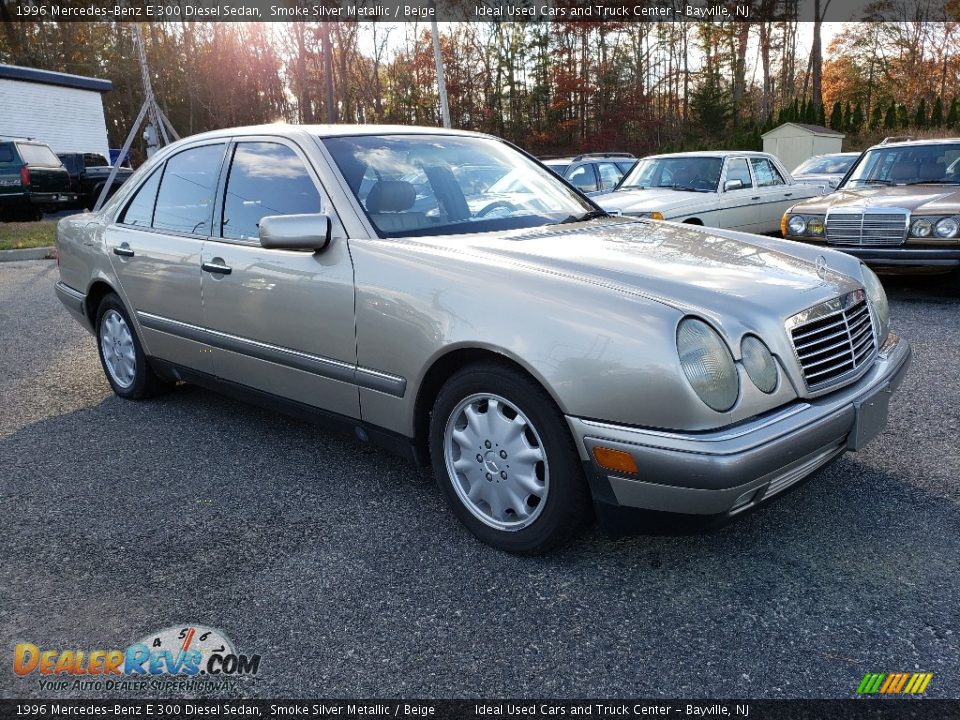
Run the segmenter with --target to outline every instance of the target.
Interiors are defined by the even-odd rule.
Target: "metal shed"
[[[0,64],[0,135],[30,137],[46,143],[56,152],[98,152],[109,158],[109,146],[102,99],[102,94],[112,89],[112,83],[106,80],[31,68]]]
[[[841,152],[844,134],[829,128],[818,125],[788,122],[763,134],[763,150],[779,158],[786,168],[791,171],[803,162],[813,156]]]

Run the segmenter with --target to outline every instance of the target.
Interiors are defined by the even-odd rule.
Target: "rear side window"
[[[151,227],[154,208],[162,171],[158,169],[141,185],[119,220],[121,224],[131,225],[139,227]]]
[[[753,166],[754,173],[757,179],[757,183],[758,187],[763,187],[786,184],[784,180],[780,174],[770,161],[764,158],[751,158],[751,162]]]
[[[40,166],[57,167],[61,166],[61,162],[49,147],[43,145],[29,144],[20,144],[18,145],[22,159],[28,166]]]
[[[220,144],[191,148],[171,157],[166,164],[157,197],[152,226],[156,228],[197,235],[210,235],[212,207],[225,146]]]
[[[583,192],[589,192],[598,190],[597,183],[593,168],[590,164],[584,164],[573,169],[567,176],[567,180],[573,185]]]
[[[0,144],[0,163],[12,163],[14,160],[14,154],[12,145],[9,142],[4,144]]]
[[[221,235],[226,238],[255,239],[259,237],[259,223],[264,216],[316,213],[321,212],[321,198],[302,160],[292,149],[282,144],[270,142],[241,142],[236,147],[227,182]]]

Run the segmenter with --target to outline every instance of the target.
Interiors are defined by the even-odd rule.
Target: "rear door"
[[[227,145],[225,139],[195,145],[174,154],[142,182],[117,218],[117,222],[107,228],[105,238],[109,256],[131,310],[136,313],[149,354],[208,373],[213,373],[212,351],[202,332],[203,316],[201,301],[201,251],[212,225],[214,200]]]
[[[757,186],[757,213],[751,231],[759,233],[769,233],[778,232],[780,228],[780,220],[784,212],[798,201],[794,197],[795,189],[786,184],[784,177],[776,167],[769,159],[761,157],[751,157],[750,161]]]
[[[25,197],[26,189],[23,185],[20,172],[23,165],[16,151],[15,143],[9,142],[0,142],[0,211],[5,207],[11,207]]]
[[[204,325],[214,336],[216,373],[221,378],[350,417],[360,418],[359,393],[355,380],[356,351],[353,267],[345,234],[307,157],[295,142],[275,137],[239,138],[230,150],[222,193],[223,198],[212,236],[204,245],[202,255],[202,289],[204,301]],[[265,249],[259,243],[259,221],[266,216],[318,213],[330,215],[334,227],[333,240],[322,252]]]
[[[759,198],[748,161],[745,157],[728,157],[726,162],[720,187],[721,192],[718,197],[718,221],[715,223],[717,227],[745,231],[750,231],[757,223],[757,202]],[[741,187],[734,189],[726,189],[727,184],[732,181],[740,181]]]

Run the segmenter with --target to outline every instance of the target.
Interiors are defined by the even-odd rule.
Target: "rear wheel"
[[[109,293],[101,300],[97,313],[96,322],[99,357],[106,376],[115,394],[126,399],[140,399],[152,396],[165,389],[169,385],[158,378],[148,364],[140,342],[126,310],[117,294]]]
[[[434,472],[454,513],[480,540],[506,551],[525,554],[540,554],[564,542],[591,518],[589,498],[578,455],[562,415],[546,392],[528,377],[510,368],[491,364],[470,367],[456,374],[442,389],[434,405],[430,427],[431,453]]]

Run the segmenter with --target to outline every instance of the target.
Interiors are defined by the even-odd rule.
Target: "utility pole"
[[[331,30],[331,23],[327,22],[323,24],[322,45],[324,71],[325,89],[327,112],[327,122],[334,125],[337,121],[337,109],[334,102],[333,77],[332,41],[330,36]]]
[[[441,53],[438,25],[436,19],[431,20],[432,28],[432,36],[435,59],[438,87],[442,119],[444,128],[451,128],[451,123],[447,95],[443,63]],[[433,0],[431,0],[430,5],[434,10],[433,16],[435,17],[435,6]]]

